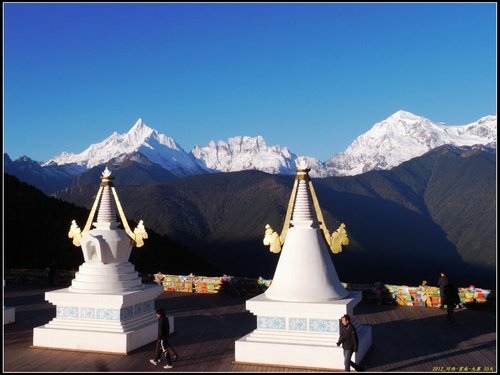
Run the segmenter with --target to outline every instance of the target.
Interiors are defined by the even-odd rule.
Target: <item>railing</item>
[[[155,274],[139,274],[144,283],[155,283],[163,286],[165,291],[196,293],[222,293],[243,296],[257,295],[264,292],[273,281],[261,278],[246,278],[223,275],[223,276],[171,275],[159,272]],[[426,285],[415,286],[384,284],[380,282],[369,284],[342,283],[345,289],[363,292],[363,303],[394,304],[419,307],[440,307],[440,296],[438,287]],[[51,283],[48,269],[21,269],[5,268],[4,273],[5,284],[29,284],[46,285]],[[472,286],[458,288],[461,305],[471,305],[476,304],[495,305],[496,297],[496,291]],[[58,286],[69,286],[75,276],[76,270],[57,270],[53,285]]]
[[[359,290],[363,292],[363,301],[367,303],[376,303],[381,304],[394,303],[405,306],[426,307],[439,307],[441,299],[439,288],[435,286],[423,285],[416,287],[412,286],[385,284],[378,282],[373,284],[344,284],[348,289],[355,290]],[[468,287],[459,287],[458,290],[461,305],[482,304],[495,304],[496,295],[494,290],[484,289],[471,285]]]
[[[22,284],[20,285],[30,284],[45,285],[53,283],[55,285],[63,286],[70,285],[75,276],[75,270],[56,270],[56,275],[52,281],[49,277],[49,273],[48,269],[20,269],[6,268],[4,271],[4,280],[6,284]]]

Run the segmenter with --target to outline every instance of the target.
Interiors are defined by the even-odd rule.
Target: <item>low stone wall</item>
[[[219,276],[171,275],[159,272],[155,274],[141,274],[142,282],[147,283],[153,282],[163,286],[165,291],[195,293],[223,293],[244,296],[254,296],[264,292],[273,281],[261,278],[246,278],[223,275]],[[394,304],[419,307],[440,307],[439,287],[425,285],[413,286],[385,284],[378,282],[371,284],[342,283],[347,290],[363,291],[363,303]],[[4,279],[6,284],[34,284],[45,285],[49,284],[48,269],[21,269],[5,268],[4,273]],[[476,304],[495,305],[496,301],[496,290],[483,289],[471,285],[467,287],[459,287],[458,291],[462,305],[472,305]],[[54,286],[69,286],[75,275],[76,270],[58,270],[54,282]]]
[[[373,284],[345,284],[346,288],[353,290],[359,290],[363,291],[363,301],[366,303],[376,303],[381,304],[390,303],[394,303],[405,306],[426,307],[440,307],[440,292],[438,287],[426,285],[415,286],[384,284],[378,282]],[[458,287],[461,305],[482,304],[495,304],[496,296],[495,291],[486,289],[478,288],[471,284],[469,287]]]
[[[6,268],[4,271],[4,279],[7,284],[28,284],[49,285],[49,276],[48,269],[20,269]],[[57,270],[54,280],[54,285],[65,286],[69,286],[74,278],[76,270]]]

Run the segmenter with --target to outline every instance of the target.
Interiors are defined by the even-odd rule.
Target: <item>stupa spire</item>
[[[111,188],[108,186],[104,186],[103,192],[101,200],[97,217],[97,223],[113,223],[117,221],[116,208],[112,196]]]
[[[325,224],[321,209],[309,174],[310,169],[307,164],[303,159],[299,159],[297,166],[297,173],[288,206],[283,227],[279,236],[268,223],[265,228],[265,236],[263,240],[264,245],[270,246],[270,252],[279,253],[285,241],[288,230],[291,226],[303,226],[308,224],[315,228],[320,228],[327,245],[333,253],[338,253],[342,251],[342,245],[349,245],[349,239],[343,222],[336,231],[331,234]]]
[[[309,224],[311,226],[317,227],[317,221],[313,212],[313,205],[310,192],[309,191],[307,183],[305,180],[299,180],[297,189],[297,193],[293,210],[292,215],[292,221],[291,221],[293,225],[305,225]]]
[[[102,173],[100,186],[92,207],[91,211],[83,231],[78,226],[75,220],[72,221],[68,237],[73,239],[74,246],[80,246],[81,239],[91,230],[92,223],[96,229],[105,230],[115,230],[120,223],[117,219],[117,210],[126,233],[130,238],[136,247],[141,247],[144,243],[144,239],[149,238],[141,220],[136,228],[132,231],[129,226],[114,186],[113,181],[114,177],[111,175],[111,171],[106,167]],[[98,206],[99,208],[96,222],[93,222]]]
[[[103,188],[102,197],[100,201],[99,209],[97,219],[97,223],[101,224],[108,223],[113,223],[117,222],[116,207],[113,200],[111,188],[113,185],[112,181],[114,177],[111,176],[111,172],[106,168],[102,175],[101,180],[101,185]]]

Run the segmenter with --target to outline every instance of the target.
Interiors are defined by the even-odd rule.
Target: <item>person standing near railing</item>
[[[444,299],[445,301],[445,287],[448,285],[449,281],[447,273],[448,272],[442,271],[439,276],[438,281],[437,283],[440,290],[440,309],[444,309],[445,304]]]

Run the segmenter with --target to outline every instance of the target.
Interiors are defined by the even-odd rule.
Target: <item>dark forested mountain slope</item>
[[[77,269],[83,262],[83,257],[81,249],[74,246],[68,236],[69,228],[73,219],[83,228],[89,215],[88,210],[52,197],[48,197],[36,188],[21,182],[14,177],[4,173],[4,253],[4,268],[45,268],[50,261],[55,261],[58,269]],[[148,237],[144,246],[140,248],[133,247],[130,260],[138,272],[153,273],[160,271],[165,273],[184,274],[190,273],[219,275],[221,270],[191,252],[186,248],[164,236],[159,235],[147,227]],[[132,228],[136,226],[135,221],[129,220],[129,224]],[[98,187],[94,186],[94,196]]]

